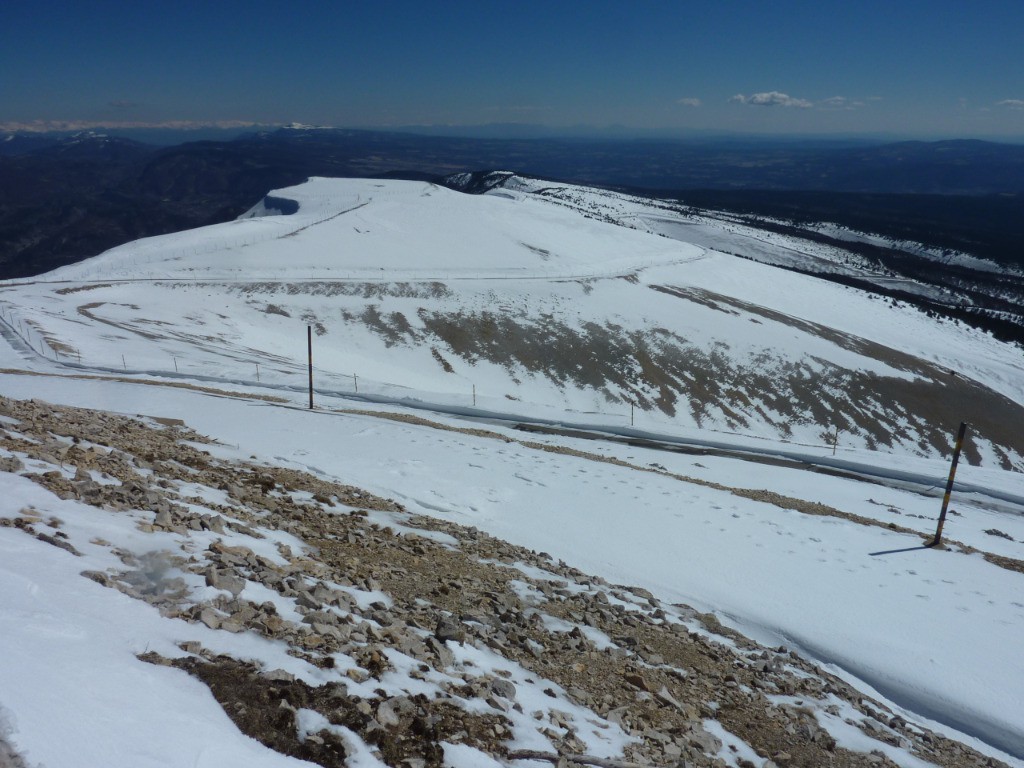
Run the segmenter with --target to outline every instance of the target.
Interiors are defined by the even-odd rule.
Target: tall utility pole
[[[967,427],[967,422],[961,422],[958,432],[954,449],[951,466],[936,532],[934,540],[926,546],[935,547],[941,543],[941,537],[952,489],[954,484],[955,475]]]
[[[308,365],[308,376],[309,398],[309,409],[314,409],[313,392],[313,367],[312,344],[312,327],[310,324],[307,328]]]

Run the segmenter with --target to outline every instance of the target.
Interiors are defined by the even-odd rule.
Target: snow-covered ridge
[[[1007,468],[1024,468],[1024,378],[1020,361],[983,333],[946,325],[899,306],[881,305],[864,293],[728,255],[757,246],[791,259],[830,261],[822,249],[798,251],[799,241],[708,217],[689,221],[661,204],[602,190],[555,185],[502,173],[466,181],[492,190],[471,196],[422,182],[314,178],[296,187],[271,192],[239,221],[131,243],[17,289],[25,295],[9,327],[54,340],[51,355],[72,354],[76,365],[174,373],[201,369],[205,375],[289,387],[301,370],[294,339],[308,324],[316,328],[320,386],[383,397],[452,405],[470,400],[489,411],[626,426],[625,419],[656,432],[718,430],[758,440],[775,439],[828,447],[839,429],[844,445],[927,456],[949,454],[953,424],[965,418],[974,424],[967,460]]]
[[[58,269],[46,277],[55,280],[106,279],[115,274],[119,279],[194,278],[232,279],[353,278],[388,279],[502,278],[582,278],[624,274],[641,268],[670,263],[699,255],[700,249],[644,237],[615,225],[581,226],[541,200],[512,201],[493,196],[467,196],[430,183],[314,178],[302,185],[272,192],[269,200],[288,200],[298,207],[287,216],[271,215],[286,210],[279,204],[264,200],[237,221],[126,244],[87,261]]]
[[[807,227],[834,238],[854,242],[862,242],[894,249],[926,258],[937,263],[962,266],[971,269],[999,274],[1003,273],[1021,275],[1024,271],[1003,265],[962,252],[946,250],[928,246],[922,243],[879,236],[850,229],[836,224],[823,223]]]

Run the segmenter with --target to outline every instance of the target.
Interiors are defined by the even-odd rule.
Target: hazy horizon
[[[55,121],[36,124],[0,123],[0,134],[69,137],[83,132],[114,136],[151,144],[169,146],[195,141],[228,140],[261,132],[271,132],[292,128],[403,134],[431,138],[440,138],[501,141],[558,140],[588,142],[624,142],[645,141],[708,144],[748,143],[753,146],[793,143],[851,145],[866,145],[909,142],[977,141],[1015,145],[1024,144],[1024,134],[1017,136],[986,135],[934,136],[888,133],[771,133],[709,130],[633,129],[623,126],[550,126],[539,124],[496,123],[472,125],[317,126],[293,123],[224,125],[197,122],[186,126],[176,122],[160,124],[72,121]]]
[[[84,6],[41,0],[6,7],[0,16],[11,34],[0,51],[0,130],[145,129],[241,129],[298,123],[357,129],[490,132],[637,137],[682,138],[711,135],[841,138],[1024,140],[1024,83],[1019,30],[1024,28],[1024,4],[1000,0],[969,4],[949,0],[870,1],[856,5],[788,0],[770,4],[741,0],[727,4],[540,3],[529,0],[507,8],[463,1],[428,6],[408,0],[287,8],[267,2],[128,6],[105,0]]]

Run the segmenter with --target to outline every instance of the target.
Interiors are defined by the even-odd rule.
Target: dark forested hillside
[[[893,239],[923,242],[933,247],[967,253],[1005,265],[1024,268],[1024,193],[972,195],[927,195],[745,190],[686,190],[672,195],[689,205],[786,220],[802,224],[827,221],[861,232],[869,232]]]
[[[286,129],[245,135],[229,141],[200,141],[164,148],[104,135],[82,134],[69,137],[11,136],[0,139],[0,277],[26,277],[84,259],[129,240],[224,221],[238,216],[270,190],[302,182],[311,175],[439,179],[454,172],[498,168],[579,183],[642,189],[659,196],[675,196],[690,204],[732,209],[785,219],[837,221],[857,229],[964,251],[1006,263],[1017,261],[1024,182],[1024,146],[969,141],[884,144],[748,140],[692,141],[628,141],[548,139],[477,139],[334,129]]]

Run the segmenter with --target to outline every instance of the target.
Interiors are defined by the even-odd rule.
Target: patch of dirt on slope
[[[186,389],[218,396],[241,398],[281,404],[290,402],[285,398],[269,395],[253,394],[229,390],[225,390],[182,382],[156,381],[116,376],[81,374],[57,374],[20,369],[0,368],[0,374],[47,377],[99,381],[110,381],[149,386]]]
[[[21,755],[17,753],[11,745],[6,741],[2,732],[0,732],[0,768],[32,768]]]
[[[343,766],[348,751],[343,740],[331,730],[321,729],[312,734],[299,733],[296,725],[299,709],[312,710],[324,716],[331,725],[344,727],[378,749],[385,764],[396,766],[419,764],[439,768],[443,760],[442,741],[454,741],[485,748],[493,741],[495,724],[504,727],[509,722],[499,715],[472,715],[443,700],[433,700],[422,694],[406,697],[389,709],[393,716],[385,726],[373,716],[385,705],[386,698],[364,699],[349,695],[344,684],[326,684],[315,688],[286,674],[266,675],[254,664],[229,657],[201,652],[201,656],[170,660],[154,657],[146,660],[182,669],[206,683],[214,697],[241,731],[276,751],[324,766]]]
[[[113,283],[98,283],[94,284],[82,285],[58,289],[54,292],[60,295],[64,295],[111,287]]]
[[[301,282],[287,282],[265,281],[224,285],[220,283],[158,283],[158,285],[169,287],[200,286],[213,286],[246,296],[269,294],[296,296],[302,295],[332,297],[337,296],[347,296],[368,299],[382,299],[390,297],[432,299],[448,298],[452,293],[444,283],[438,281],[418,282],[376,282],[312,280]]]
[[[954,372],[903,352],[862,338],[721,294],[701,289],[660,286],[651,286],[655,290],[719,309],[724,306],[737,314],[741,312],[794,328],[809,335],[827,340],[846,350],[912,375],[912,379],[889,377],[862,371],[842,372],[826,368],[815,376],[790,378],[787,382],[800,407],[810,405],[817,423],[850,432],[868,434],[868,444],[891,446],[893,437],[915,439],[923,453],[932,448],[942,456],[951,456],[953,439],[958,421],[967,421],[973,427],[964,446],[964,455],[971,464],[977,465],[981,458],[974,441],[979,435],[992,443],[1003,469],[1013,469],[1013,452],[1018,462],[1024,453],[1024,409],[1008,398]]]

